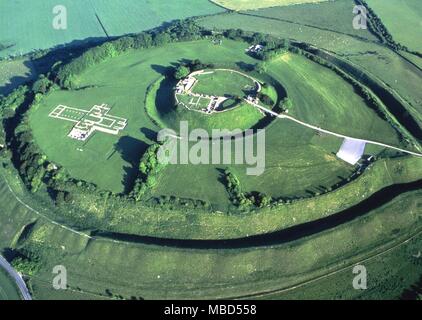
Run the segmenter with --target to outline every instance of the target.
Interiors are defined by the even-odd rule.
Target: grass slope
[[[251,0],[210,0],[213,2],[228,9],[235,10],[244,10],[264,8],[268,7],[283,6],[293,5],[307,3],[315,3],[322,2],[330,0],[263,0],[259,1]]]
[[[104,1],[100,0],[64,0],[59,3],[67,8],[67,18],[68,28],[64,30],[55,30],[52,26],[54,17],[53,9],[58,3],[53,0],[35,0],[30,2],[20,1],[0,1],[0,44],[13,47],[0,51],[0,56],[16,55],[38,49],[43,49],[74,42],[78,42],[90,38],[104,38],[106,35],[101,25],[102,24],[109,36],[114,36],[146,30],[159,26],[164,23],[172,20],[217,13],[225,10],[206,0],[157,0],[153,1],[145,0]]]
[[[408,47],[412,50],[415,50],[422,53],[422,41],[421,37],[422,21],[422,3],[418,0],[367,0],[368,5],[370,6],[381,19],[384,25],[385,25],[396,41]]]
[[[351,22],[353,18],[352,10],[353,0],[338,0],[338,1],[316,4],[312,5],[308,4],[269,9],[262,9],[251,12],[223,14],[210,17],[205,17],[198,20],[199,24],[211,29],[240,28],[247,31],[267,33],[284,38],[289,38],[313,44],[318,47],[336,53],[359,66],[363,70],[383,81],[388,86],[399,94],[409,105],[409,110],[422,126],[422,90],[422,69],[413,65],[389,49],[378,44],[375,37],[367,30],[353,30]]]
[[[187,43],[176,43],[163,48],[156,48],[149,50],[130,52],[110,61],[105,62],[92,68],[78,79],[80,87],[95,86],[81,91],[56,91],[49,95],[40,105],[35,107],[31,113],[31,124],[38,142],[43,150],[53,160],[65,166],[74,176],[93,181],[103,188],[118,192],[123,190],[125,182],[121,177],[130,176],[139,156],[154,137],[158,129],[151,121],[145,111],[144,104],[148,87],[168,71],[168,67],[182,58],[193,59],[200,57],[204,61],[224,63],[229,59],[235,62],[241,60],[248,62],[254,62],[244,52],[246,44],[227,40],[223,46],[215,46],[209,41]],[[90,109],[92,104],[107,103],[113,107],[112,114],[130,119],[128,125],[120,137],[100,133],[95,135],[85,143],[69,139],[67,135],[73,123],[50,118],[47,116],[59,103],[83,109]],[[98,175],[98,170],[111,173],[106,175]],[[116,142],[120,152],[114,152]],[[81,147],[85,152],[78,151]]]
[[[6,60],[0,61],[0,95],[7,95],[12,91],[18,86],[22,84],[35,78],[36,72],[32,63],[30,60],[22,59],[10,60],[12,61]]]
[[[15,201],[2,182],[0,187],[2,226],[2,231],[9,230],[9,236],[0,236],[0,248],[9,247],[11,240],[26,221],[37,218],[38,222],[21,246],[42,256],[43,267],[30,282],[33,286],[35,298],[107,298],[106,290],[126,298],[221,298],[239,296],[288,287],[325,274],[341,266],[354,264],[369,255],[381,252],[402,241],[420,227],[418,216],[420,192],[407,193],[395,199],[390,203],[361,218],[329,231],[304,239],[283,245],[239,250],[188,250],[146,245],[137,245],[99,240],[89,240],[60,227],[49,223]],[[412,267],[410,254],[417,253],[409,249],[408,255],[396,256],[394,263],[372,269],[370,264],[371,279],[378,279],[368,282],[369,288],[366,292],[384,298],[394,296],[417,276],[418,267]],[[55,293],[46,284],[51,282],[51,269],[58,264],[65,265],[68,270],[70,290],[59,294]],[[357,294],[351,287],[351,280],[331,282],[324,285],[322,293],[330,297]],[[388,285],[387,275],[394,273],[399,280],[396,286]],[[313,294],[313,290],[305,291],[300,288],[292,291],[298,295]],[[344,279],[352,279],[354,275],[345,269]],[[403,269],[403,262],[409,266]]]
[[[0,269],[0,301],[5,300],[21,300],[20,295],[18,289],[17,289],[15,284],[13,281],[7,274],[3,269]]]
[[[289,53],[281,56],[269,63],[268,69],[270,74],[280,80],[285,86],[289,96],[294,106],[289,110],[289,114],[305,122],[336,132],[358,138],[366,138],[370,137],[374,140],[382,140],[394,145],[399,145],[396,133],[387,123],[377,116],[374,111],[367,107],[363,99],[354,93],[354,88],[330,70],[312,62],[301,56],[293,55]]]
[[[227,95],[232,96],[245,97],[245,88],[254,88],[255,86],[254,82],[250,79],[238,73],[222,70],[216,70],[212,72],[214,73],[199,75],[198,78],[198,82],[192,90],[195,93],[208,95],[223,96]]]

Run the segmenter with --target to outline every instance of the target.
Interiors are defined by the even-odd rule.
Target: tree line
[[[256,209],[257,208],[262,208],[268,206],[272,203],[273,199],[269,196],[262,193],[255,192],[253,193],[246,193],[242,191],[241,184],[239,180],[235,174],[228,169],[224,170],[224,178],[226,189],[230,197],[231,203],[241,211]]]

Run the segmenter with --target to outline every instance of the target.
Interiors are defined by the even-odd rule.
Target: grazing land
[[[0,43],[7,48],[0,51],[0,57],[23,54],[40,49],[46,49],[67,44],[79,44],[93,40],[107,39],[109,37],[138,32],[154,28],[174,20],[217,13],[225,11],[207,0],[152,1],[146,0],[105,1],[99,0],[62,0],[59,5],[66,6],[68,15],[66,30],[57,30],[52,27],[54,15],[53,8],[58,5],[57,1],[51,0],[35,0],[24,3],[13,1],[1,1],[0,6],[0,30],[8,30],[8,32],[0,32]],[[12,11],[16,14],[6,14]]]
[[[6,95],[10,93],[18,86],[26,82],[30,81],[34,79],[36,74],[36,71],[31,61],[27,59],[18,59],[9,61],[7,60],[0,61],[0,95]]]
[[[20,295],[18,290],[13,281],[3,269],[0,269],[0,300],[21,300]]]
[[[34,0],[24,6],[21,2],[0,2],[0,58],[0,84],[0,253],[24,276],[33,299],[107,299],[417,299],[421,279],[422,205],[422,74],[418,34],[422,8],[416,0],[366,1],[379,18],[369,29],[353,29],[355,0],[318,1],[306,0],[188,0],[62,1],[68,12],[68,29],[52,29],[53,1]],[[11,279],[0,269],[0,299],[21,299]],[[67,290],[56,291],[52,286],[54,266],[65,266],[68,276]],[[362,265],[368,270],[367,290],[355,290],[352,285],[355,265]],[[176,145],[178,162],[163,162],[161,157]],[[14,21],[11,12],[22,12]],[[358,144],[359,150],[346,147]]]
[[[336,53],[343,58],[379,79],[402,97],[404,101],[408,102],[407,109],[422,127],[422,91],[418,88],[422,87],[422,70],[392,51],[380,44],[375,36],[368,30],[353,30],[352,25],[354,0],[340,0],[332,2],[313,4],[307,4],[270,9],[261,9],[250,12],[237,12],[201,18],[197,21],[202,25],[211,29],[223,29],[239,27],[243,30],[253,32],[261,32],[284,38],[288,38],[312,44],[319,48]],[[404,13],[402,19],[407,19]],[[402,26],[408,26],[403,21]]]
[[[383,23],[396,41],[406,46],[415,51],[422,52],[422,40],[420,36],[422,27],[422,3],[417,0],[367,0],[368,5],[370,6],[381,19]]]
[[[420,192],[409,193],[397,198],[391,203],[363,217],[323,233],[291,243],[257,249],[197,250],[145,245],[141,244],[115,243],[102,239],[88,241],[85,237],[49,223],[13,200],[2,182],[1,195],[11,200],[2,203],[8,213],[3,227],[12,230],[19,230],[31,219],[38,219],[37,223],[25,240],[19,244],[24,248],[33,250],[43,257],[44,262],[40,273],[31,278],[35,298],[96,299],[106,299],[112,295],[121,295],[128,300],[132,297],[148,299],[161,298],[222,298],[246,296],[275,297],[278,290],[318,277],[322,295],[315,296],[317,285],[313,281],[309,284],[313,289],[293,288],[282,295],[297,298],[313,297],[364,298],[397,298],[401,287],[405,288],[418,278],[417,261],[411,256],[417,252],[420,237],[405,246],[399,245],[407,239],[406,232],[415,233],[417,216],[412,214],[419,204]],[[379,253],[383,255],[366,262],[377,277],[377,282],[369,282],[369,289],[364,292],[355,290],[349,285],[350,281],[341,281],[354,275],[348,270],[356,263]],[[59,296],[51,290],[51,268],[59,262],[64,263],[73,276],[69,280],[70,290],[66,290]],[[337,281],[325,282],[324,273],[340,270]],[[1,246],[9,246],[15,233],[11,232],[8,237],[1,236]],[[210,272],[204,278],[204,270],[211,270],[215,268],[222,269],[219,273]],[[392,269],[397,286],[390,283]],[[388,259],[392,264],[380,263],[380,259]],[[399,246],[390,254],[387,250],[393,246]],[[261,293],[276,290],[271,295]],[[291,261],[302,261],[293,266]],[[251,287],[244,283],[255,283]],[[404,213],[397,215],[397,209]],[[231,283],[230,289],[225,288]]]
[[[129,52],[112,60],[93,67],[75,80],[78,86],[87,89],[73,91],[61,90],[50,93],[42,102],[31,109],[30,123],[37,143],[52,161],[64,166],[76,177],[83,178],[105,189],[119,192],[125,189],[125,172],[128,180],[134,174],[137,157],[151,142],[148,132],[158,130],[146,112],[154,107],[144,105],[146,89],[166,72],[167,68],[181,57],[188,59],[199,58],[204,61],[229,65],[242,61],[246,64],[254,64],[254,60],[245,53],[246,43],[227,40],[221,46],[205,41],[172,44],[167,47],[143,50],[141,57],[137,52]],[[396,133],[390,125],[378,117],[353,90],[351,86],[334,73],[299,56],[287,54],[271,62],[268,67],[272,76],[285,86],[294,104],[289,112],[301,120],[359,138],[370,138],[395,145],[399,144]],[[172,85],[160,85],[155,95],[159,122],[178,131],[181,120],[187,120],[192,128],[206,128],[246,129],[253,126],[262,116],[258,110],[249,105],[243,105],[238,108],[210,116],[187,110],[179,106],[176,110],[171,100],[174,96]],[[47,116],[60,104],[89,111],[92,106],[103,102],[111,106],[113,115],[128,119],[128,126],[117,136],[98,132],[86,141],[73,140],[67,137],[73,123],[58,120]],[[305,141],[292,138],[295,134],[312,138],[313,134],[295,125],[293,130],[286,132],[283,128],[286,124],[276,120],[274,125],[268,128],[270,138],[287,147],[303,146]],[[314,154],[319,152],[322,159],[330,159],[329,152],[309,145],[309,166],[321,163]],[[339,160],[327,161],[326,165],[340,170],[336,176],[343,176],[345,172]],[[274,147],[270,144],[267,149],[267,159],[280,154],[280,146]],[[301,166],[302,153],[286,153],[297,159],[289,159],[294,166]],[[271,166],[277,167],[282,159],[278,158]],[[98,174],[104,169],[111,174],[106,175]],[[331,94],[336,87],[336,96]]]

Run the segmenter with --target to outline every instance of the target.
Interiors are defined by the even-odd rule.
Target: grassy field
[[[265,171],[261,176],[253,176],[247,175],[246,171],[249,166],[245,165],[210,165],[190,166],[184,165],[170,166],[165,169],[157,187],[154,191],[153,195],[176,195],[180,197],[189,197],[202,199],[210,202],[222,211],[226,210],[226,202],[222,201],[227,195],[224,189],[224,185],[215,178],[221,177],[223,171],[228,167],[238,176],[245,191],[258,191],[277,197],[309,196],[311,192],[320,192],[321,186],[328,187],[341,181],[342,177],[348,177],[351,173],[353,168],[335,158],[332,153],[337,151],[342,140],[329,137],[317,137],[312,130],[304,130],[299,126],[283,121],[276,121],[266,128]],[[193,188],[178,188],[178,182],[184,177],[189,179],[187,185],[193,185]],[[280,218],[285,215],[279,214]]]
[[[213,2],[228,9],[235,10],[244,10],[264,8],[268,7],[283,6],[294,5],[306,3],[315,3],[322,2],[330,0],[262,0],[258,2],[253,0],[210,0]]]
[[[327,1],[316,3],[306,3],[290,6],[264,8],[257,10],[247,10],[239,11],[235,13],[225,14],[201,18],[199,21],[210,22],[219,22],[214,25],[218,28],[218,23],[222,23],[221,28],[224,28],[227,24],[231,27],[254,30],[252,28],[266,28],[263,33],[280,34],[288,38],[307,37],[314,41],[323,41],[326,43],[332,43],[339,37],[346,35],[376,42],[377,38],[367,30],[356,30],[353,28],[352,21],[354,17],[353,10],[355,4],[353,0],[337,0],[335,1]],[[347,43],[343,43],[338,42],[336,47],[340,47]],[[329,32],[323,36],[320,36],[320,32]],[[250,19],[250,23],[243,22],[248,18]]]
[[[3,300],[20,300],[20,294],[13,281],[3,269],[0,269],[0,301]]]
[[[50,208],[45,206],[36,213],[20,203],[10,191],[4,179],[5,172],[3,168],[0,183],[0,196],[2,227],[0,231],[0,249],[18,246],[30,250],[41,257],[42,268],[30,282],[35,299],[106,299],[111,294],[129,298],[224,298],[241,296],[276,290],[273,294],[263,294],[265,298],[321,297],[354,298],[394,298],[420,276],[420,269],[413,255],[417,254],[420,242],[403,243],[421,227],[420,223],[421,191],[416,191],[402,194],[389,203],[362,217],[333,229],[289,243],[258,248],[208,250],[171,248],[153,245],[120,243],[97,239],[89,239],[44,218]],[[349,267],[376,254],[381,255],[364,262],[370,273],[369,289],[363,293],[351,288],[353,276]],[[397,183],[404,179],[421,175],[411,170],[421,167],[414,159],[398,172],[397,165],[403,161],[386,162],[391,180]],[[68,270],[70,290],[56,293],[51,287],[52,267],[59,264],[65,266]],[[37,207],[34,198],[28,201],[14,178],[8,177],[8,182],[19,197],[27,204]],[[321,280],[291,290],[281,295],[276,291],[317,278]],[[16,241],[24,227],[32,222],[36,222],[26,238]],[[327,273],[340,270],[332,281],[324,277]],[[345,195],[338,195],[338,199],[349,199],[351,193],[344,189]],[[264,227],[268,223],[261,214],[257,218]],[[301,213],[308,212],[313,206],[307,206],[307,210],[301,209]],[[195,220],[190,220],[189,231],[195,224]],[[289,210],[291,217],[301,216]],[[320,296],[315,295],[320,283]],[[374,179],[368,177],[364,186]],[[372,194],[375,190],[371,187],[368,192]],[[362,199],[361,194],[356,193],[357,198]],[[396,251],[387,251],[394,246]],[[177,228],[182,229],[183,225],[178,224]]]
[[[422,40],[420,35],[422,27],[422,3],[418,0],[367,0],[368,5],[370,6],[381,19],[384,24],[392,35],[394,40],[410,48],[411,49],[422,53]]]
[[[205,62],[225,65],[242,61],[248,64],[253,64],[257,61],[245,54],[244,50],[247,45],[241,42],[227,41],[221,46],[217,46],[208,41],[204,40],[198,42],[176,43],[163,48],[129,52],[112,60],[97,65],[77,79],[77,84],[88,89],[73,91],[54,91],[30,111],[30,122],[38,144],[51,160],[64,166],[76,177],[91,181],[103,188],[119,192],[123,190],[126,183],[133,175],[138,157],[155,136],[158,129],[151,121],[145,110],[144,104],[148,87],[162,77],[170,65],[181,58],[188,59],[199,58]],[[353,88],[332,72],[299,56],[288,55],[272,62],[269,66],[270,74],[284,86],[293,102],[293,108],[289,112],[302,120],[345,134],[361,138],[369,138],[397,145],[396,137],[392,128],[365,105],[364,101],[354,93]],[[59,104],[88,110],[95,104],[106,103],[112,107],[111,114],[129,119],[128,125],[119,137],[98,132],[86,142],[80,142],[66,137],[73,123],[47,117],[49,113]],[[170,117],[173,124],[179,120],[190,120],[193,126],[205,127],[209,126],[229,129],[240,125],[236,118],[239,111],[243,117],[242,108],[253,108],[249,106],[228,111],[234,115],[227,120],[224,112],[214,116],[201,115],[207,122],[199,122],[198,117],[192,119],[186,109],[180,111],[183,117]],[[302,134],[303,129],[298,127],[286,132],[284,122],[279,122],[267,130],[267,136],[275,141],[292,146],[308,145],[308,140],[302,140],[292,137],[306,136],[309,140],[315,134],[311,132]],[[173,108],[166,98],[172,95],[172,91],[167,86],[160,86],[156,96],[156,105],[163,105],[168,109],[158,112],[164,125],[169,125],[167,115],[174,115]],[[309,146],[309,168],[314,164],[320,164],[326,153],[336,152],[338,144],[331,146],[329,150],[319,151],[317,146]],[[267,158],[279,158],[281,145],[268,144]],[[336,160],[329,160],[326,165],[340,170],[334,177],[346,174],[345,166]],[[257,110],[251,109],[252,121],[245,124],[245,128],[259,120],[261,115]],[[301,154],[293,153],[291,157],[285,153],[291,163],[300,163]],[[316,158],[312,156],[316,151],[322,155]],[[98,175],[98,170],[111,173]],[[273,161],[270,166],[278,166],[277,162]],[[61,151],[67,149],[66,154]]]
[[[2,230],[0,237],[0,248],[9,247],[18,233],[28,221],[39,220],[26,239],[20,242],[20,246],[38,254],[42,259],[42,268],[30,282],[33,288],[34,298],[93,299],[108,298],[105,290],[128,299],[132,297],[148,299],[161,298],[223,298],[257,294],[264,291],[281,289],[319,277],[343,267],[351,266],[361,260],[387,250],[392,246],[399,245],[417,230],[420,226],[420,192],[411,192],[398,197],[388,204],[363,217],[331,230],[293,242],[269,247],[234,250],[230,249],[210,250],[183,249],[137,244],[117,243],[99,239],[89,240],[57,225],[53,225],[17,202],[1,182]],[[327,283],[322,282],[321,292],[331,297],[337,294],[339,298],[360,294],[369,296],[378,293],[378,297],[385,298],[394,297],[414,280],[421,269],[410,260],[418,247],[414,245],[396,255],[391,264],[374,267],[372,262],[366,262],[370,273],[369,290],[362,293],[352,289],[351,284],[354,274],[346,268],[337,280]],[[57,293],[51,289],[52,267],[58,264],[64,265],[68,270],[70,290]],[[300,287],[289,291],[289,296],[305,297],[314,296],[315,289]],[[398,280],[396,287],[388,284],[392,276]]]
[[[223,96],[227,95],[232,96],[245,97],[245,91],[247,91],[251,88],[255,88],[254,81],[236,72],[232,72],[223,70],[216,70],[212,72],[214,73],[199,75],[198,78],[198,83],[194,87],[192,91],[195,93],[208,95]]]
[[[395,145],[399,144],[396,133],[388,124],[376,115],[374,111],[367,107],[363,99],[354,93],[353,87],[344,81],[330,70],[311,62],[300,56],[293,55],[289,53],[281,56],[270,63],[268,67],[269,73],[285,85],[289,97],[292,101],[293,107],[289,110],[289,114],[303,121],[337,132],[358,138],[364,138],[371,137],[376,140],[382,140]]]
[[[233,109],[219,113],[215,113],[211,115],[196,112],[189,110],[182,106],[179,106],[175,112],[166,114],[163,119],[169,128],[179,131],[180,121],[188,121],[190,129],[205,129],[210,135],[213,129],[222,129],[233,130],[238,129],[245,130],[251,128],[259,122],[259,121],[265,117],[254,107],[245,103],[241,103]]]
[[[28,52],[38,49],[44,49],[70,43],[77,43],[89,39],[102,38],[147,30],[161,25],[172,20],[221,12],[225,10],[206,0],[181,0],[163,1],[135,0],[113,1],[92,0],[88,1],[80,0],[64,0],[59,3],[67,8],[67,30],[56,30],[52,26],[54,16],[53,9],[58,3],[53,0],[35,0],[25,3],[18,1],[0,1],[0,40],[0,44],[11,48],[0,51],[0,56],[14,55]]]
[[[202,52],[200,58],[204,61],[225,63],[228,57],[234,62],[242,59],[247,62],[254,60],[245,54],[246,44],[227,40],[223,46],[215,46],[209,41],[188,43],[177,43],[165,48],[158,48],[142,51],[141,57],[138,51],[131,52],[113,59],[113,63],[105,62],[94,67],[80,78],[78,83],[81,87],[88,86],[96,86],[80,91],[57,91],[52,93],[38,106],[31,111],[31,124],[40,146],[53,160],[64,165],[75,176],[93,181],[103,188],[119,192],[123,190],[125,182],[123,178],[127,173],[131,176],[131,171],[145,148],[155,136],[158,129],[151,121],[145,111],[144,104],[147,88],[166,73],[171,64],[182,58],[191,59],[198,58],[198,52]],[[67,135],[72,126],[71,122],[49,118],[48,114],[59,104],[85,109],[89,109],[95,104],[106,103],[113,107],[111,114],[129,119],[128,125],[119,137],[107,134],[97,133],[85,143],[69,139]],[[95,168],[112,173],[107,175],[98,175]],[[116,143],[119,147],[120,152],[114,152]],[[61,148],[68,150],[65,156]]]
[[[313,44],[318,47],[336,53],[360,67],[364,71],[381,80],[389,87],[398,93],[408,105],[408,109],[422,126],[422,90],[422,73],[421,68],[416,67],[392,51],[378,44],[376,38],[367,30],[354,30],[351,23],[353,18],[352,9],[354,1],[350,0],[338,0],[338,1],[316,4],[307,4],[270,9],[262,9],[251,12],[239,12],[202,18],[197,21],[206,28],[215,29],[240,28],[247,31],[268,33],[276,36],[298,40]]]
[[[307,4],[284,7],[269,8],[253,11],[244,11],[243,14],[266,18],[275,22],[287,22],[291,24],[296,24],[310,27],[324,31],[332,31],[341,34],[349,35],[357,38],[366,39],[372,41],[376,40],[375,36],[365,30],[357,30],[353,28],[352,20],[354,19],[353,9],[356,3],[352,0],[334,0],[336,1],[321,2],[317,4]]]

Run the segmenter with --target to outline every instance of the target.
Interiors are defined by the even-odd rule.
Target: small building
[[[258,44],[250,46],[248,49],[246,49],[247,52],[252,53],[256,53],[261,52],[264,48],[264,46],[259,44]]]

